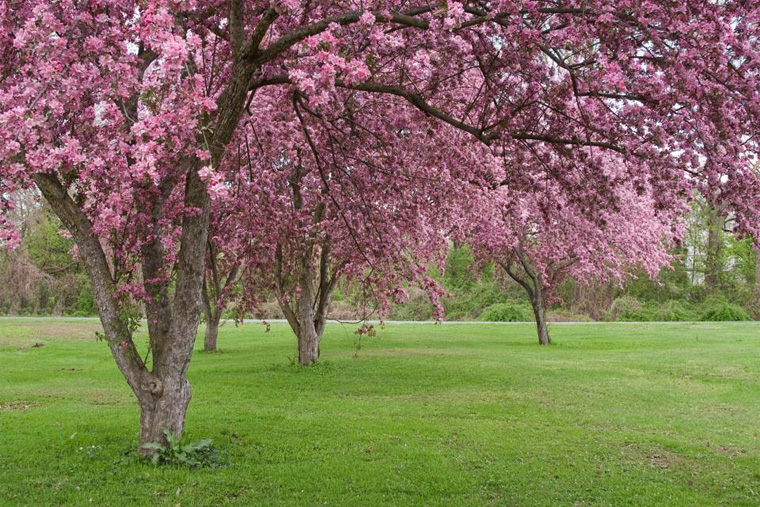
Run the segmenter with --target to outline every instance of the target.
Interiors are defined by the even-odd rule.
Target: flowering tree
[[[468,236],[476,256],[483,260],[492,260],[526,291],[536,319],[539,344],[545,345],[551,342],[547,325],[547,309],[554,289],[569,275],[579,281],[622,280],[632,275],[633,268],[640,267],[652,277],[671,262],[668,246],[682,235],[677,209],[657,210],[648,188],[643,186],[635,187],[622,180],[612,196],[613,206],[585,207],[568,199],[552,181],[539,178],[528,192],[522,193],[505,187],[486,195],[487,201],[482,207],[474,207]],[[611,180],[620,180],[625,174],[619,168],[607,166],[600,170]]]
[[[245,263],[239,252],[229,248],[230,244],[217,234],[224,229],[224,221],[234,219],[231,215],[215,214],[212,218],[206,263],[206,276],[203,283],[202,302],[204,315],[206,322],[204,341],[204,351],[208,352],[217,351],[218,332],[222,316],[237,284],[245,273]]]
[[[577,177],[593,173],[589,152],[602,149],[629,163],[630,179],[651,179],[657,206],[675,206],[679,193],[693,185],[725,183],[720,198],[736,210],[738,227],[758,232],[757,178],[745,175],[750,154],[757,152],[759,107],[758,8],[753,2],[653,2],[644,0],[415,2],[410,0],[376,0],[354,3],[325,1],[187,0],[82,2],[39,0],[0,3],[0,218],[13,206],[8,197],[15,190],[36,186],[72,235],[89,276],[111,353],[140,405],[140,443],[162,441],[162,426],[181,435],[191,391],[186,376],[199,321],[212,196],[220,194],[224,160],[244,118],[275,88],[302,96],[311,109],[347,108],[353,97],[377,96],[376,108],[386,103],[408,111],[396,133],[461,131],[470,137],[451,143],[453,151],[478,142],[505,161],[507,180],[520,181],[523,170],[541,163],[571,199],[604,202],[611,193],[603,180],[596,191],[576,193]],[[145,304],[150,338],[150,356],[142,357],[132,341],[131,305]],[[438,161],[440,145],[414,136],[415,151]],[[10,221],[1,218],[0,242],[11,246],[18,239]],[[250,116],[251,120],[265,125],[270,118]]]
[[[424,286],[439,310],[439,286],[426,275],[430,262],[442,262],[446,247],[446,225],[454,222],[468,184],[459,176],[463,168],[481,165],[491,157],[487,149],[476,144],[466,151],[446,150],[447,137],[410,127],[419,113],[372,96],[357,96],[352,92],[343,92],[342,102],[333,101],[315,110],[304,95],[286,90],[262,90],[258,103],[252,106],[252,116],[271,119],[265,126],[247,122],[227,176],[229,193],[227,201],[237,203],[230,226],[247,230],[248,234],[223,233],[247,261],[246,295],[249,304],[256,306],[258,294],[265,290],[276,295],[280,308],[297,337],[299,363],[306,365],[316,362],[333,290],[341,278],[358,282],[366,298],[374,300],[381,315],[389,310],[391,302],[401,303],[406,299],[403,282],[414,282]],[[431,156],[431,150],[417,151],[421,143],[437,148],[448,156]]]

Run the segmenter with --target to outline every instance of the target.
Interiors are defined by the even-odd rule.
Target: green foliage
[[[676,258],[671,267],[662,269],[655,280],[650,279],[643,269],[635,269],[633,278],[627,283],[624,290],[625,294],[641,301],[660,301],[674,299],[683,299],[688,297],[691,286],[689,275],[683,262],[686,258],[686,251],[681,247],[671,252]]]
[[[615,299],[609,309],[606,320],[617,321],[626,321],[641,322],[654,320],[651,312],[647,310],[642,302],[631,296],[622,296]]]
[[[726,276],[734,286],[746,283],[752,285],[755,283],[756,271],[757,253],[752,246],[752,238],[746,238],[741,240],[730,237],[727,243],[726,252],[728,259],[732,260],[732,264],[731,269],[726,269]]]
[[[494,277],[493,265],[489,263],[480,266],[475,262],[468,245],[454,246],[450,248],[443,277],[435,276],[448,294],[442,298],[446,320],[475,320],[485,308],[508,298],[507,294],[499,287]],[[427,295],[421,290],[412,287],[408,289],[411,298],[404,304],[395,306],[389,320],[427,320],[431,318],[433,308]]]
[[[724,298],[718,297],[708,298],[703,305],[703,312],[700,320],[707,321],[745,321],[752,320],[746,310],[740,306],[731,303]]]
[[[639,322],[658,321],[743,321],[752,320],[747,311],[740,306],[732,303],[722,296],[712,296],[699,303],[691,303],[679,300],[671,300],[663,302],[643,302],[630,296],[623,296],[616,299],[611,306],[606,319],[616,321],[635,321]]]
[[[205,439],[190,443],[183,443],[169,428],[163,427],[162,431],[168,444],[153,443],[143,444],[141,448],[154,451],[149,460],[156,466],[162,465],[166,466],[196,468],[219,466],[220,460],[213,439]]]
[[[653,321],[693,321],[698,320],[698,313],[694,306],[686,302],[679,300],[671,300],[663,303],[654,305],[653,311],[651,313]]]
[[[508,299],[510,295],[501,289],[492,281],[480,281],[465,289],[456,289],[451,291],[451,295],[443,300],[447,320],[469,320],[477,318],[488,307]]]
[[[74,242],[70,239],[64,238],[60,233],[63,227],[59,219],[45,206],[42,211],[39,223],[34,227],[30,228],[25,236],[22,244],[30,256],[35,265],[42,270],[55,270],[65,268],[73,263],[71,252]]]
[[[526,322],[534,320],[533,312],[530,306],[524,302],[508,301],[491,305],[484,309],[479,316],[479,320],[490,322]]]
[[[525,297],[522,293],[507,290],[500,284],[500,280],[495,275],[493,263],[478,264],[474,259],[468,245],[452,246],[447,259],[446,270],[442,282],[449,295],[442,300],[447,320],[470,320],[477,319],[486,308],[509,299]]]
[[[558,309],[549,310],[547,314],[547,318],[549,322],[594,322],[588,315],[573,312],[569,310],[561,308],[556,308]]]
[[[410,298],[403,304],[399,305],[395,305],[391,314],[388,320],[407,320],[414,321],[429,320],[433,312],[433,307],[427,294],[423,290],[413,287],[407,289]]]
[[[466,289],[472,287],[481,277],[489,281],[492,277],[493,269],[490,265],[482,269],[478,270],[473,256],[468,245],[453,246],[449,250],[443,279],[447,288],[452,289]]]
[[[95,306],[94,298],[88,278],[84,278],[83,282],[76,301],[75,308],[75,312],[73,316],[92,316],[97,314],[96,304]]]
[[[73,241],[62,236],[60,232],[63,227],[60,222],[46,206],[34,209],[25,225],[23,237],[20,247],[14,252],[0,252],[0,314],[29,315],[62,315],[91,316],[96,312],[86,275],[80,263],[75,260],[71,253]]]

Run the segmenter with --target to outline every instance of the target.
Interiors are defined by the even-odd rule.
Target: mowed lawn
[[[760,504],[760,323],[599,324],[553,325],[554,347],[539,347],[531,325],[389,325],[375,338],[364,338],[355,358],[355,326],[330,324],[324,337],[321,365],[306,369],[290,365],[296,345],[286,325],[273,324],[270,333],[260,324],[222,327],[219,353],[195,352],[189,373],[194,392],[187,419],[187,439],[214,438],[227,464],[221,468],[195,470],[155,467],[135,459],[138,418],[136,404],[103,343],[94,340],[97,321],[0,319],[0,504],[9,505],[389,505],[564,505],[732,506]]]

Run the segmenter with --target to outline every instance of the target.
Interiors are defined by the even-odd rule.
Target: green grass
[[[322,364],[308,369],[291,366],[288,357],[295,354],[295,342],[284,325],[274,324],[269,334],[258,324],[222,327],[219,354],[195,353],[189,373],[194,393],[187,420],[187,439],[214,438],[228,464],[224,468],[195,470],[154,467],[134,459],[138,416],[135,403],[103,343],[93,340],[93,321],[0,320],[0,504],[11,505],[280,505],[536,505],[757,506],[760,502],[760,325],[756,323],[714,323],[554,325],[552,331],[556,346],[539,348],[530,325],[391,325],[376,338],[365,338],[356,359],[352,326],[329,325],[323,344]]]

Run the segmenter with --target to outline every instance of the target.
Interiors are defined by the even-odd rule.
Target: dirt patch
[[[708,448],[716,454],[726,456],[733,458],[746,455],[747,453],[747,449],[734,446],[730,445],[716,445],[708,441],[704,443]]]
[[[96,340],[95,332],[102,332],[102,327],[98,321],[76,322],[58,322],[53,320],[49,322],[37,322],[24,325],[29,329],[30,334],[35,340],[46,339],[90,340]]]
[[[398,357],[423,356],[453,356],[462,355],[467,352],[465,351],[454,348],[386,348],[382,349],[362,349],[358,355],[362,355],[378,357]]]
[[[676,467],[683,461],[683,457],[676,453],[654,444],[640,444],[632,443],[625,446],[622,450],[623,455],[627,457],[630,461],[640,464],[645,463],[654,468],[664,470]]]
[[[26,401],[19,401],[15,401],[0,403],[0,411],[24,411],[37,407],[38,403]]]
[[[103,332],[99,320],[91,320],[75,321],[63,319],[28,320],[24,319],[2,319],[0,323],[0,346],[7,345],[26,348],[44,346],[46,341],[59,340],[96,341],[96,332]]]
[[[129,393],[124,392],[120,390],[98,389],[93,390],[83,391],[80,394],[84,403],[95,406],[120,406],[129,405],[133,400]]]
[[[726,455],[732,457],[737,457],[742,456],[747,454],[747,449],[740,448],[733,446],[719,446],[715,448],[715,449],[718,454]]]

